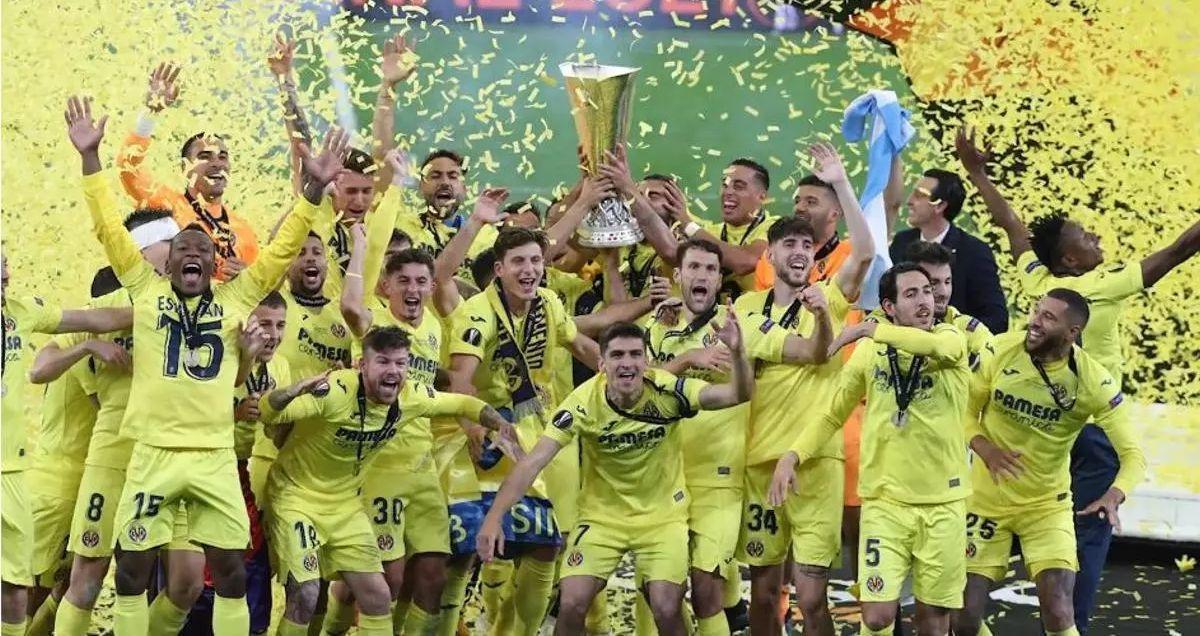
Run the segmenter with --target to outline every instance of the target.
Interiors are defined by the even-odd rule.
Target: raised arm
[[[121,145],[116,160],[121,182],[127,194],[142,206],[160,197],[171,188],[157,180],[143,163],[150,144],[155,123],[154,116],[177,101],[180,86],[177,81],[181,66],[170,63],[160,63],[150,74],[145,101],[145,109],[139,114],[135,129]]]
[[[278,82],[284,115],[284,122],[289,144],[289,163],[294,196],[300,196],[303,189],[302,173],[299,150],[300,145],[312,146],[312,134],[300,104],[292,63],[294,58],[295,42],[281,34],[277,34],[271,54],[267,58],[268,67]]]
[[[754,373],[749,357],[746,352],[742,335],[735,311],[731,304],[727,309],[725,324],[713,327],[719,341],[726,345],[731,353],[731,369],[729,381],[722,384],[710,385],[701,390],[699,397],[700,407],[706,410],[716,410],[733,406],[749,400],[754,388]]]
[[[133,322],[133,309],[129,307],[70,310],[64,310],[59,325],[51,332],[56,333],[65,333],[82,332],[98,334],[131,329]]]
[[[959,129],[955,142],[956,152],[967,173],[969,178],[979,191],[993,222],[1004,230],[1009,240],[1011,256],[1015,264],[1020,256],[1031,249],[1028,230],[987,176],[986,166],[992,155],[990,149],[980,149],[974,142],[974,130]]]
[[[350,230],[352,241],[351,256],[344,279],[340,305],[341,314],[355,337],[362,338],[373,324],[373,316],[365,301],[364,262],[367,249],[366,231],[362,224],[355,224]]]
[[[585,179],[579,194],[563,215],[546,230],[546,234],[549,246],[545,255],[546,261],[553,261],[566,251],[572,237],[585,217],[600,201],[616,195],[616,189],[611,180],[606,177],[589,178]]]
[[[904,198],[904,167],[898,152],[893,158],[888,183],[884,191],[884,201],[886,220],[886,230],[890,241],[893,236],[894,229]]]
[[[578,333],[575,338],[569,341],[568,346],[574,358],[578,360],[588,368],[594,371],[598,370],[599,365],[600,353],[598,344],[590,337],[583,333]]]
[[[862,338],[870,338],[882,344],[889,345],[913,355],[925,356],[936,362],[944,364],[954,364],[967,357],[967,348],[965,338],[954,327],[944,328],[937,326],[931,331],[910,327],[899,326],[889,323],[882,324],[874,321],[865,321],[855,325],[848,326],[839,333],[830,347],[831,356],[845,346]]]
[[[57,340],[52,340],[40,349],[29,370],[29,381],[34,384],[44,384],[56,380],[78,362],[91,355],[107,365],[125,370],[131,370],[132,363],[128,352],[121,346],[109,341],[91,338],[85,339],[79,337],[75,343],[63,348]]]
[[[503,188],[488,188],[482,193],[477,200],[470,216],[435,259],[434,287],[434,298],[435,308],[441,316],[449,316],[461,301],[457,286],[454,279],[455,274],[465,261],[471,246],[481,230],[486,225],[499,223],[508,216],[502,212],[502,207],[509,194],[508,190]]]
[[[261,420],[265,422],[293,422],[318,415],[321,407],[311,395],[321,389],[328,390],[328,377],[332,370],[328,370],[320,374],[297,382],[287,387],[277,389],[262,396],[260,403]],[[308,399],[300,400],[303,396]]]
[[[678,243],[667,224],[660,218],[648,199],[633,179],[628,164],[627,149],[625,145],[618,145],[615,152],[606,152],[604,163],[599,168],[599,174],[610,181],[622,197],[631,202],[631,210],[646,239],[658,254],[669,254],[668,261],[673,262]],[[675,192],[679,198],[677,204],[682,207],[682,195],[676,188]],[[668,182],[668,191],[675,184]]]
[[[1197,221],[1180,235],[1171,245],[1150,255],[1141,262],[1142,275],[1144,287],[1148,288],[1154,285],[1169,272],[1194,256],[1200,249],[1200,221]]]
[[[812,335],[806,338],[795,334],[790,334],[785,341],[783,356],[784,362],[792,364],[822,364],[829,359],[829,348],[834,338],[832,322],[826,298],[817,285],[811,285],[802,290],[800,299],[804,307],[814,315],[815,327]]]
[[[552,438],[543,436],[538,441],[533,450],[518,461],[503,482],[477,535],[477,551],[483,562],[490,562],[498,555],[505,555],[504,536],[501,526],[503,517],[528,491],[537,477],[562,448],[561,444]]]
[[[368,212],[365,222],[366,242],[362,276],[366,295],[374,294],[385,263],[387,248],[398,216],[403,205],[402,196],[406,171],[407,156],[400,150],[392,149],[385,156],[382,163],[391,167],[392,180],[375,209]]]
[[[395,113],[396,87],[415,71],[415,57],[402,35],[395,35],[384,43],[379,70],[381,85],[377,96],[372,124],[374,144],[371,152],[379,167],[375,180],[377,189],[383,190],[395,175],[394,166],[383,160],[395,147]]]
[[[833,187],[846,222],[848,235],[851,245],[851,253],[836,275],[835,280],[844,296],[851,301],[858,299],[865,278],[875,256],[876,246],[863,212],[851,185],[840,156],[831,144],[819,143],[810,147],[809,152],[814,161],[813,174]]]

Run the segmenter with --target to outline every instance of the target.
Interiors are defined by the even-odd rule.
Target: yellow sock
[[[328,602],[326,614],[323,625],[323,631],[329,634],[337,636],[346,633],[353,626],[355,615],[355,602],[344,603],[331,593],[328,597]]]
[[[151,604],[149,610],[149,636],[176,636],[180,631],[186,621],[189,610],[183,610],[177,607],[168,597],[166,593],[160,593]]]
[[[26,629],[26,621],[24,620],[18,623],[0,622],[0,636],[24,636]]]
[[[550,602],[550,596],[554,581],[555,561],[540,561],[531,557],[519,559],[512,581],[510,593],[517,620],[518,629],[515,633],[533,636],[537,634],[546,615]]]
[[[608,614],[607,589],[602,589],[594,598],[585,619],[585,628],[589,634],[603,634],[611,631],[611,626]]]
[[[309,625],[301,625],[281,616],[276,632],[276,636],[307,636],[307,635],[312,624],[310,620]]]
[[[514,566],[512,561],[497,560],[482,566],[480,573],[481,595],[485,615],[490,622],[495,624],[499,618],[501,604],[508,591],[508,587],[513,575]]]
[[[986,620],[982,620],[979,630],[977,632],[977,636],[993,636],[991,631],[986,622]]]
[[[892,636],[894,632],[894,622],[879,630],[873,630],[869,628],[867,624],[865,622],[861,623],[859,635],[862,636]]]
[[[714,615],[706,618],[698,618],[696,632],[697,636],[728,636],[730,632],[727,618],[722,610]]]
[[[126,636],[144,636],[148,634],[149,612],[145,593],[137,595],[116,595],[113,618],[113,626],[114,632]]]
[[[393,624],[391,614],[377,615],[370,615],[360,614],[359,619],[359,624],[357,633],[363,636],[392,636]]]
[[[44,601],[29,621],[26,630],[26,636],[49,636],[54,626],[55,616],[60,600],[54,598],[53,595],[49,595]]]
[[[1046,631],[1046,636],[1080,636],[1076,626],[1072,626],[1069,628],[1064,630],[1056,631]]]
[[[403,599],[393,600],[390,605],[394,631],[396,636],[402,636],[405,632],[404,627],[406,618],[411,602],[411,598],[407,600]]]
[[[91,620],[91,610],[78,608],[64,597],[61,601],[54,617],[54,632],[56,636],[86,636],[89,632]]]
[[[244,636],[250,632],[250,620],[248,604],[245,597],[229,598],[214,594],[213,619],[213,636]]]
[[[447,566],[447,578],[441,600],[441,610],[437,616],[436,636],[455,636],[466,592],[466,588],[470,581],[472,571],[469,561],[456,559],[451,561]]]
[[[402,632],[404,636],[433,636],[438,623],[438,615],[429,613],[414,603],[408,606],[404,619]]]
[[[652,611],[644,594],[639,591],[636,595],[634,616],[635,618],[635,632],[636,636],[655,636],[658,634]]]
[[[737,606],[741,599],[741,575],[737,562],[731,562],[724,567],[722,574],[724,576],[723,587],[723,608],[731,608]]]
[[[306,628],[305,636],[322,636],[322,632],[326,615],[324,611],[320,613],[314,613]]]

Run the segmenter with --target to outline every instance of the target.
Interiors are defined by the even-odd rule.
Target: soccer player
[[[915,263],[921,267],[930,277],[934,299],[934,316],[936,322],[949,322],[958,327],[966,336],[971,368],[976,369],[985,346],[991,339],[993,335],[986,325],[979,319],[961,312],[949,304],[954,284],[952,270],[955,254],[939,243],[920,241],[915,241],[906,249],[904,261]]]
[[[421,211],[406,211],[396,216],[396,228],[410,236],[417,247],[428,247],[436,256],[444,249],[450,240],[463,226],[467,216],[460,210],[466,197],[465,181],[467,170],[464,156],[451,150],[437,149],[428,154],[420,164],[419,193],[424,205]],[[489,225],[482,228],[471,245],[464,265],[469,268],[471,260],[480,252],[490,247],[496,239],[497,228]],[[468,272],[459,272],[465,277]]]
[[[956,139],[956,151],[972,183],[978,188],[993,222],[1003,228],[1009,240],[1011,256],[1017,266],[1019,283],[1026,293],[1037,298],[1052,288],[1065,288],[1079,292],[1089,301],[1090,318],[1082,333],[1082,348],[1101,363],[1119,384],[1122,380],[1122,365],[1120,316],[1126,299],[1150,287],[1200,251],[1200,221],[1193,224],[1170,245],[1135,262],[1128,261],[1106,264],[1098,236],[1061,213],[1052,213],[1033,220],[1028,229],[987,176],[987,164],[993,153],[976,145],[974,132],[962,129]],[[1099,427],[1086,425],[1072,448],[1072,495],[1076,512],[1102,496],[1113,484],[1118,468],[1116,452]],[[1086,515],[1075,519],[1079,566],[1075,589],[1075,621],[1081,634],[1085,634],[1112,535],[1112,523],[1096,515]]]
[[[775,217],[762,208],[769,195],[770,177],[766,167],[749,158],[738,158],[725,169],[721,185],[722,223],[696,223],[684,205],[675,205],[675,220],[679,223],[686,238],[699,238],[718,245],[722,253],[722,260],[727,270],[723,293],[735,299],[741,292],[754,289],[754,273],[758,260],[767,247],[766,233]]]
[[[691,601],[699,622],[699,634],[728,634],[729,629],[723,607],[723,580],[737,573],[733,559],[737,546],[742,507],[746,449],[745,444],[749,404],[732,409],[705,412],[689,419],[681,438],[686,485],[691,498],[688,513]],[[720,345],[708,328],[710,323],[724,321],[729,309],[716,303],[721,286],[721,251],[714,243],[692,239],[680,245],[677,279],[684,298],[681,312],[669,320],[661,316],[651,322],[648,331],[648,348],[656,364],[675,376],[718,382],[727,380],[732,351]],[[755,365],[778,363],[797,364],[819,364],[825,361],[833,333],[826,314],[820,318],[824,325],[819,338],[807,338],[791,334],[760,313],[752,315],[743,338],[746,353]],[[809,300],[815,311],[823,314],[824,299],[815,290]]]
[[[553,292],[543,288],[545,236],[523,228],[506,227],[499,231],[494,247],[496,282],[458,306],[451,318],[450,364],[449,373],[451,391],[479,395],[493,406],[509,410],[524,447],[529,448],[545,427],[544,413],[556,403],[551,365],[553,349],[566,346],[577,359],[594,368],[598,357],[595,341],[580,333]],[[543,488],[539,485],[505,518],[511,532],[521,528],[513,517],[540,522],[517,534],[516,542],[528,545],[518,562],[513,580],[514,590],[492,622],[498,633],[535,634],[544,618],[553,581],[555,553],[561,538]],[[502,461],[491,468],[478,467],[481,499],[456,503],[451,509],[466,529],[452,548],[455,555],[469,555],[474,534],[511,462]],[[467,431],[474,458],[486,442],[481,428]]]
[[[181,500],[186,500],[190,541],[203,546],[215,583],[214,634],[244,634],[248,629],[243,552],[250,538],[233,449],[233,391],[238,361],[225,358],[225,351],[237,348],[240,320],[277,286],[323,204],[323,188],[340,171],[346,144],[345,133],[331,132],[319,157],[305,156],[306,192],[274,241],[255,263],[225,285],[212,286],[216,249],[209,235],[200,228],[184,229],[172,239],[165,278],[142,260],[135,242],[117,220],[116,205],[98,154],[106,120],[93,121],[89,100],[70,98],[66,114],[69,138],[81,155],[85,197],[100,241],[117,276],[131,296],[134,309],[134,339],[145,344],[134,351],[134,377],[121,433],[136,439],[114,522],[121,550],[117,558],[115,629],[134,636],[147,633],[149,616],[144,596],[158,548],[172,540],[174,516]]]
[[[844,477],[841,435],[835,435],[802,469],[797,479],[808,485],[776,511],[768,501],[768,492],[776,461],[785,453],[797,431],[813,426],[828,408],[842,363],[840,355],[827,359],[822,356],[811,365],[767,364],[757,367],[758,389],[751,401],[745,465],[745,495],[738,546],[739,559],[751,566],[750,622],[754,634],[775,634],[781,629],[778,605],[789,557],[795,564],[795,591],[807,633],[833,634],[826,592],[830,569],[840,556]],[[776,221],[769,230],[767,254],[775,272],[771,290],[744,294],[735,305],[743,315],[759,315],[797,336],[830,343],[850,312],[873,256],[872,242],[839,160],[820,166],[821,175],[836,188],[853,221],[850,226],[854,257],[846,259],[833,278],[810,284],[817,232],[805,218],[796,216]],[[797,416],[793,409],[803,399],[810,417]]]
[[[27,608],[27,588],[33,584],[33,558],[36,545],[25,477],[27,466],[26,447],[28,440],[25,409],[31,336],[35,333],[66,333],[75,332],[104,333],[128,327],[132,317],[126,309],[65,310],[48,305],[37,297],[10,298],[7,289],[10,277],[6,257],[0,254],[2,321],[3,329],[3,370],[0,374],[0,392],[3,421],[0,466],[0,487],[2,491],[0,534],[0,631],[4,636],[17,636],[25,633]],[[70,367],[77,359],[64,366]]]
[[[970,376],[964,335],[953,324],[935,323],[930,277],[917,265],[902,262],[885,273],[880,282],[881,303],[892,324],[869,321],[844,328],[831,345],[831,354],[845,345],[864,337],[841,372],[830,406],[817,425],[805,427],[779,461],[770,486],[769,504],[781,506],[796,487],[796,468],[816,457],[865,394],[867,406],[863,422],[861,475],[858,489],[863,500],[859,570],[864,578],[862,635],[892,635],[902,583],[911,570],[917,604],[917,633],[947,636],[951,610],[962,608],[961,586],[965,584],[965,498],[970,493],[962,428],[967,405]]]
[[[954,619],[955,634],[966,636],[991,632],[981,628],[991,584],[1004,579],[1013,538],[1018,536],[1027,569],[1037,585],[1043,627],[1049,636],[1076,635],[1072,598],[1077,563],[1069,477],[1070,447],[1089,419],[1107,433],[1119,456],[1120,468],[1113,485],[1097,500],[1089,503],[1080,514],[1102,512],[1112,525],[1119,527],[1118,508],[1145,473],[1145,459],[1137,443],[1118,381],[1096,360],[1075,343],[1089,320],[1087,300],[1077,292],[1057,287],[1046,294],[1034,307],[1026,333],[1004,334],[995,339],[974,379],[966,435],[979,460],[971,468],[973,492],[967,503],[967,580],[963,608]]]
[[[505,423],[496,411],[474,397],[436,392],[432,387],[406,382],[411,342],[406,331],[396,327],[378,327],[364,337],[360,368],[327,372],[271,392],[260,403],[266,421],[294,422],[269,478],[268,490],[272,505],[268,526],[280,580],[285,586],[287,604],[279,632],[282,636],[305,634],[316,604],[319,576],[340,577],[352,591],[360,611],[359,632],[380,636],[392,634],[390,596],[382,572],[374,533],[357,497],[373,460],[382,449],[406,433],[406,427],[415,417],[454,416],[471,419],[490,429],[499,430]],[[389,500],[385,513],[399,517],[403,508]]]
[[[186,184],[183,192],[157,179],[143,165],[155,124],[155,115],[174,104],[179,94],[178,77],[181,67],[170,63],[160,63],[151,74],[145,100],[145,110],[141,111],[134,131],[126,138],[119,151],[116,161],[122,184],[127,194],[141,207],[165,208],[171,210],[180,228],[195,224],[208,234],[216,246],[217,269],[215,274],[218,280],[230,280],[257,258],[259,248],[255,233],[250,224],[227,207],[223,196],[228,184],[230,157],[224,140],[213,134],[202,132],[194,134],[185,141],[180,152],[182,169]]]
[[[724,321],[707,327],[730,352],[731,378],[724,384],[710,384],[701,380],[679,378],[661,369],[650,369],[644,331],[632,323],[616,323],[601,334],[601,373],[578,388],[564,401],[532,451],[521,460],[505,480],[477,536],[478,553],[485,562],[506,554],[502,512],[519,500],[558,451],[578,436],[584,457],[580,517],[564,560],[556,634],[583,634],[585,617],[594,597],[601,591],[624,554],[635,551],[659,634],[680,635],[685,633],[682,617],[683,584],[687,577],[687,524],[689,497],[684,481],[681,450],[684,420],[703,410],[725,409],[747,401],[753,389],[753,372],[735,313],[729,310]]]

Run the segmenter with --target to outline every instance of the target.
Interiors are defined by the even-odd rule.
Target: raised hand
[[[777,507],[784,505],[789,494],[799,492],[795,476],[795,466],[798,458],[794,452],[787,452],[778,460],[768,492],[768,502],[770,506]]]
[[[361,222],[355,223],[349,228],[349,230],[352,240],[352,246],[356,249],[365,249],[367,242],[367,234],[365,224]]]
[[[739,322],[731,301],[727,303],[726,320],[724,324],[719,326],[714,325],[713,329],[718,339],[728,347],[730,351],[740,351],[742,344],[742,334]]]
[[[502,207],[509,195],[509,190],[505,188],[487,188],[479,196],[472,211],[471,218],[477,218],[485,224],[495,224],[504,220],[508,215],[502,211]]]
[[[970,174],[985,174],[986,166],[992,157],[992,152],[989,146],[981,150],[975,142],[975,132],[973,128],[964,127],[959,130],[955,140],[955,149],[958,157],[966,170]]]
[[[306,379],[297,384],[297,396],[307,394],[318,394],[329,390],[328,377],[333,370],[327,370],[320,374]]]
[[[248,265],[242,260],[235,257],[230,257],[223,261],[220,269],[222,280],[227,282],[237,277]]]
[[[667,202],[665,206],[667,210],[675,221],[685,224],[691,220],[690,214],[687,208],[686,199],[682,191],[674,181],[666,182],[665,190]]]
[[[265,346],[265,336],[261,327],[257,321],[252,321],[246,325],[239,335],[238,344],[244,356],[252,360],[257,360]]]
[[[712,346],[703,348],[690,350],[686,353],[688,365],[693,368],[720,373],[725,373],[730,370],[732,362],[732,356],[729,349],[723,346]]]
[[[627,157],[627,152],[623,144],[617,146],[615,152],[606,150],[604,160],[598,170],[598,174],[608,178],[619,193],[626,197],[633,196],[637,186],[630,173]]]
[[[391,181],[392,185],[403,187],[412,183],[411,175],[412,169],[409,156],[407,152],[398,148],[393,148],[386,153],[383,160],[392,171],[392,177]]]
[[[178,97],[180,88],[177,79],[182,66],[169,62],[159,63],[150,76],[145,101],[146,107],[156,113],[174,104]]]
[[[671,284],[668,278],[659,276],[655,276],[651,278],[648,290],[648,295],[651,301],[652,307],[657,307],[670,297],[671,289]]]
[[[813,174],[823,181],[830,184],[847,182],[848,178],[841,157],[831,144],[824,142],[820,142],[809,146],[808,152],[814,163],[812,170]]]
[[[261,395],[256,393],[250,395],[246,398],[239,400],[235,408],[235,421],[244,422],[255,422],[259,420],[261,416],[261,412],[259,404]]]
[[[349,134],[341,129],[333,128],[325,136],[323,149],[319,155],[313,156],[308,146],[303,144],[299,145],[299,151],[301,158],[304,174],[310,184],[314,184],[323,190],[325,186],[334,180],[343,169],[343,163],[347,155],[349,147]]]
[[[601,201],[615,196],[617,189],[609,177],[601,176],[596,177],[588,177],[583,180],[577,201],[589,209],[595,207]]]
[[[827,299],[819,286],[815,285],[808,285],[801,290],[799,298],[803,306],[812,313],[817,314],[828,310]]]
[[[405,80],[416,70],[416,57],[403,36],[398,34],[384,42],[383,52],[380,61],[380,72],[381,78],[386,85],[393,86]]]
[[[64,116],[68,127],[68,135],[75,148],[82,154],[97,151],[103,137],[108,117],[105,116],[94,122],[91,110],[92,98],[75,95],[69,98]]]
[[[285,36],[281,33],[277,33],[270,53],[268,54],[267,61],[268,66],[273,75],[279,78],[287,77],[291,72],[295,49],[295,41]]]

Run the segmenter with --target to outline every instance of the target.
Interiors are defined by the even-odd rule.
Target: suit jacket
[[[952,224],[941,244],[956,255],[952,266],[953,286],[950,304],[960,311],[980,320],[996,335],[1008,329],[1008,313],[1006,299],[1000,285],[997,267],[993,252],[986,243]],[[920,239],[920,230],[914,228],[898,232],[895,236],[888,251],[894,263],[902,262],[909,245]]]

